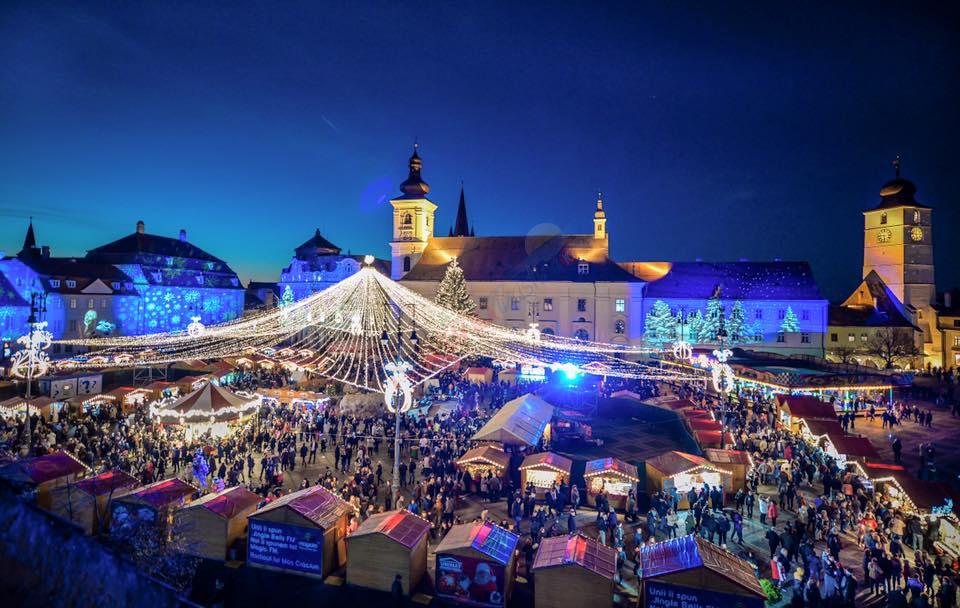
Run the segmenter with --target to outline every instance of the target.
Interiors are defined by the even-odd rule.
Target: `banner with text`
[[[687,587],[652,581],[645,582],[644,608],[764,608],[765,603],[764,598],[758,596],[752,597],[712,591],[706,589]]]
[[[478,607],[499,607],[504,605],[505,567],[495,562],[448,554],[437,554],[436,589],[439,597]]]
[[[322,576],[323,546],[323,534],[322,530],[289,524],[249,519],[248,551],[248,562],[286,570],[292,570]]]

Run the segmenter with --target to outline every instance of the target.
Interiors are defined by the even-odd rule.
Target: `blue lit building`
[[[340,248],[323,237],[318,228],[312,237],[297,247],[289,265],[281,271],[281,277],[277,285],[277,293],[280,303],[286,297],[296,301],[323,290],[356,273],[362,266],[364,256],[343,255]],[[390,275],[389,263],[381,260],[375,260],[374,265],[385,274]]]
[[[26,326],[29,315],[29,304],[17,291],[12,284],[4,275],[0,273],[0,342],[8,342],[17,338],[23,333],[22,328]]]

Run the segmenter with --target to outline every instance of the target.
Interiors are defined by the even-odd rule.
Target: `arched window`
[[[412,225],[412,218],[411,214],[408,213],[404,215],[403,220],[403,225]]]
[[[880,220],[880,224],[887,224],[887,213],[885,212],[884,211],[881,215]]]
[[[589,340],[589,336],[588,332],[584,329],[577,329],[574,336],[578,340],[585,341]]]
[[[625,334],[625,321],[621,319],[615,322],[614,330],[616,334]]]
[[[411,261],[409,256],[405,256],[403,260],[403,271],[405,272],[409,272],[411,268]]]
[[[553,329],[548,327],[544,328],[543,328],[541,333],[547,335],[555,335],[555,333]]]
[[[913,215],[913,223],[915,224],[919,224],[920,222],[920,214],[919,210],[914,210]]]

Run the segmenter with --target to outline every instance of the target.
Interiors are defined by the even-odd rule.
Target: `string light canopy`
[[[363,389],[382,393],[395,388],[389,366],[401,362],[413,388],[468,357],[481,356],[492,358],[505,366],[535,366],[564,372],[569,379],[581,372],[620,378],[663,380],[696,380],[694,375],[681,370],[656,368],[624,358],[659,351],[654,349],[587,341],[525,330],[518,331],[449,310],[380,274],[368,265],[350,277],[325,290],[279,308],[263,310],[234,321],[180,332],[58,341],[90,350],[90,354],[56,362],[60,369],[148,366],[158,366],[180,361],[244,358],[339,381]]]

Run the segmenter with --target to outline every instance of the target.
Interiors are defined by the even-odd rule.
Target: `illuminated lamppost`
[[[393,491],[394,495],[391,500],[396,500],[400,486],[400,475],[399,470],[401,451],[400,421],[402,415],[411,409],[413,400],[413,385],[407,373],[411,368],[410,363],[402,360],[402,349],[404,342],[400,313],[398,308],[396,342],[397,361],[386,364],[387,377],[384,389],[384,400],[388,411],[395,413],[394,455],[393,472]],[[419,341],[415,325],[407,341],[415,350]],[[386,329],[381,334],[381,343],[385,348],[389,346],[391,341]],[[393,506],[398,509],[398,504]]]
[[[11,372],[14,376],[26,379],[25,413],[26,417],[23,450],[25,455],[29,455],[32,444],[32,435],[30,413],[30,402],[32,398],[32,384],[34,377],[41,377],[46,374],[50,366],[50,360],[46,352],[52,342],[52,334],[45,329],[47,325],[47,321],[38,321],[38,315],[46,311],[44,294],[33,292],[31,296],[31,304],[30,315],[28,319],[29,333],[18,338],[17,342],[25,347],[12,356]]]
[[[720,384],[719,388],[721,403],[720,407],[721,423],[720,449],[725,449],[726,407],[726,403],[725,399],[728,379],[725,374],[720,374]],[[719,351],[724,351],[724,341],[728,335],[725,326],[724,315],[721,308],[717,337],[719,342]]]

